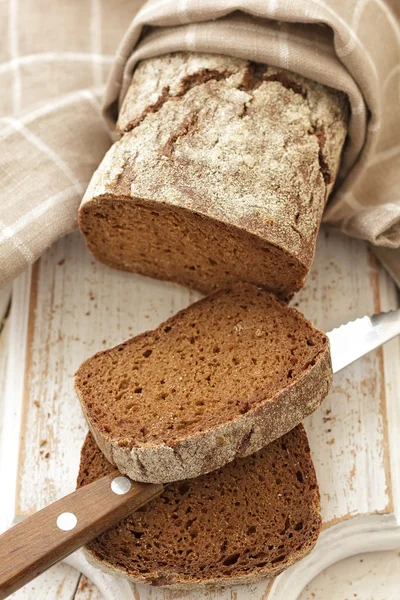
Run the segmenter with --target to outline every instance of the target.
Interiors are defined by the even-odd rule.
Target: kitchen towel
[[[399,23],[400,3],[396,0],[178,0],[83,0],[79,2],[38,0],[7,0],[0,6],[1,50],[0,82],[3,92],[0,102],[0,285],[4,285],[35,259],[54,241],[75,228],[77,208],[89,179],[111,142],[110,134],[137,60],[178,50],[222,53],[280,66],[346,92],[352,105],[349,135],[337,188],[325,211],[324,221],[351,235],[387,248],[400,273],[400,34]]]

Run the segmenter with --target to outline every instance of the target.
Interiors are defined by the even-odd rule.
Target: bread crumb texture
[[[132,477],[146,481],[167,481],[200,474],[224,464],[235,457],[257,450],[296,425],[320,403],[328,391],[331,376],[328,341],[326,335],[317,330],[300,314],[266,291],[251,285],[239,283],[226,290],[221,290],[181,311],[158,327],[109,350],[100,352],[84,363],[77,371],[75,385],[91,429],[106,456]],[[163,457],[153,454],[161,447],[165,450]],[[152,471],[153,459],[158,471]],[[171,473],[171,462],[177,465]]]
[[[316,238],[326,200],[336,178],[347,130],[348,110],[346,95],[285,70],[224,56],[190,53],[174,53],[142,61],[138,66],[120,112],[118,125],[122,138],[112,146],[90,183],[80,210],[79,223],[89,248],[98,259],[115,267],[173,281],[207,292],[239,279],[262,285],[283,297],[289,296],[303,285],[314,255]]]
[[[299,426],[264,449],[246,458],[238,459],[219,470],[198,478],[171,484],[160,496],[90,543],[86,548],[88,558],[95,564],[112,573],[126,576],[132,581],[179,588],[188,588],[200,585],[230,585],[255,581],[263,577],[275,575],[307,554],[315,544],[320,530],[319,493],[306,435],[303,426]],[[89,433],[82,449],[81,462],[77,485],[81,487],[112,471],[113,467],[104,457]]]

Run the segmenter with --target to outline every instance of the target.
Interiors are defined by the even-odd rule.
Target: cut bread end
[[[239,227],[183,207],[141,198],[132,199],[116,192],[114,196],[98,196],[83,204],[79,212],[79,226],[85,238],[87,246],[97,260],[113,268],[142,274],[153,278],[175,282],[206,294],[225,287],[237,281],[247,281],[272,291],[281,298],[287,300],[303,286],[313,257],[313,252],[303,260],[271,241],[273,230],[280,226],[271,222],[268,227],[271,231],[270,240],[264,239],[251,233],[244,227]]]

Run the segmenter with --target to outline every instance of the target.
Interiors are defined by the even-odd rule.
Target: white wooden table
[[[12,310],[0,340],[0,481],[7,483],[0,499],[0,530],[74,488],[80,449],[86,428],[72,385],[73,374],[80,362],[95,352],[151,327],[199,297],[197,293],[180,287],[108,269],[92,260],[78,234],[72,234],[52,247],[33,268],[14,284]],[[108,591],[108,599],[170,600],[174,598],[239,600],[251,598],[262,600],[328,598],[334,600],[361,594],[362,582],[367,581],[364,598],[388,600],[395,597],[390,587],[400,587],[398,550],[400,546],[400,453],[400,342],[398,338],[335,376],[334,387],[324,404],[306,423],[320,487],[324,529],[314,553],[275,579],[251,586],[241,586],[218,593],[198,593],[178,595],[141,585],[128,590],[112,580],[116,592]],[[396,288],[363,243],[324,230],[320,235],[315,265],[306,285],[293,302],[320,328],[328,330],[350,319],[399,306]],[[84,576],[66,564],[60,564],[13,596],[17,599],[99,599],[101,595]],[[371,550],[393,550],[388,554],[349,559],[348,593],[342,585],[340,573],[346,573],[346,563],[332,567],[313,582],[309,582],[331,564],[347,556]],[[385,575],[387,596],[368,596],[373,588],[371,573],[381,570],[385,574],[392,568],[393,575]],[[104,589],[111,583],[95,572],[90,575]],[[378,574],[372,578],[379,585]],[[358,591],[349,593],[355,584]]]

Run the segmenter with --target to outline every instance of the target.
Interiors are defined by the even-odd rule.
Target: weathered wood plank
[[[61,563],[56,565],[40,576],[10,596],[11,600],[74,600],[76,591],[81,577],[80,573],[71,567]],[[81,600],[87,600],[83,596]],[[99,600],[94,597],[93,600]]]
[[[373,251],[397,285],[400,290],[400,272],[399,268],[400,256],[400,250],[398,249],[382,247],[373,247]]]
[[[325,526],[341,518],[356,514],[362,514],[389,510],[391,503],[390,474],[388,468],[385,384],[382,349],[378,349],[335,375],[333,387],[323,406],[305,421],[321,491],[322,514]],[[356,240],[348,239],[331,232],[322,231],[319,238],[317,259],[306,286],[298,295],[295,305],[318,326],[327,331],[353,319],[381,311],[382,296],[385,292],[385,308],[389,309],[389,303],[386,299],[389,289],[385,291],[379,285],[387,276],[365,245]]]
[[[0,517],[0,532],[9,527],[16,514],[15,507],[17,472],[18,474],[18,457],[20,445],[20,436],[23,392],[24,388],[25,359],[26,355],[28,322],[30,295],[30,270],[18,278],[13,285],[13,293],[14,297],[13,304],[8,320],[8,344],[6,378],[0,408],[0,420],[4,425],[0,439],[0,481],[7,481],[7,494],[2,495]]]
[[[72,600],[104,600],[103,596],[93,584],[83,575],[80,578],[78,586]]]
[[[78,235],[63,239],[46,253],[34,267],[32,275],[32,295],[29,320],[29,333],[27,353],[27,369],[22,426],[23,445],[21,449],[18,493],[17,514],[21,516],[39,508],[57,497],[70,491],[74,487],[80,450],[86,431],[86,426],[73,387],[73,375],[80,363],[99,349],[115,344],[128,337],[152,327],[195,299],[195,293],[180,287],[153,281],[108,269],[92,261]]]
[[[400,423],[400,336],[385,344],[382,350],[383,356],[383,366],[385,382],[385,387],[384,394],[386,402],[386,418],[388,466],[391,474],[391,490],[393,505],[393,510],[397,523],[400,524],[400,447],[399,443]],[[380,279],[380,287],[381,309],[384,311],[392,310],[400,306],[400,291],[393,285],[393,281],[387,272]]]
[[[25,515],[74,488],[80,448],[86,429],[73,388],[73,373],[80,362],[98,350],[152,327],[198,297],[195,293],[180,287],[108,269],[92,260],[79,237],[75,234],[60,241],[41,258],[33,273],[30,300],[25,386],[23,397],[22,438],[18,476],[16,515]],[[391,404],[400,387],[392,372],[400,355],[400,343],[392,341],[390,359],[386,348],[364,358],[336,376],[333,390],[320,410],[306,422],[321,489],[323,517],[326,525],[356,514],[390,511],[395,492],[390,476],[396,463],[390,451],[390,438],[394,439],[395,429],[388,416],[398,414]],[[306,285],[294,302],[319,327],[328,330],[348,320],[394,306],[397,302],[394,286],[380,268],[363,243],[326,231],[320,233],[316,262]],[[237,600],[251,598],[267,598],[269,583],[265,581],[255,586],[245,586],[206,595],[210,599]],[[137,600],[171,600],[175,598],[201,599],[204,593],[173,594],[143,586],[134,586],[133,597]]]

